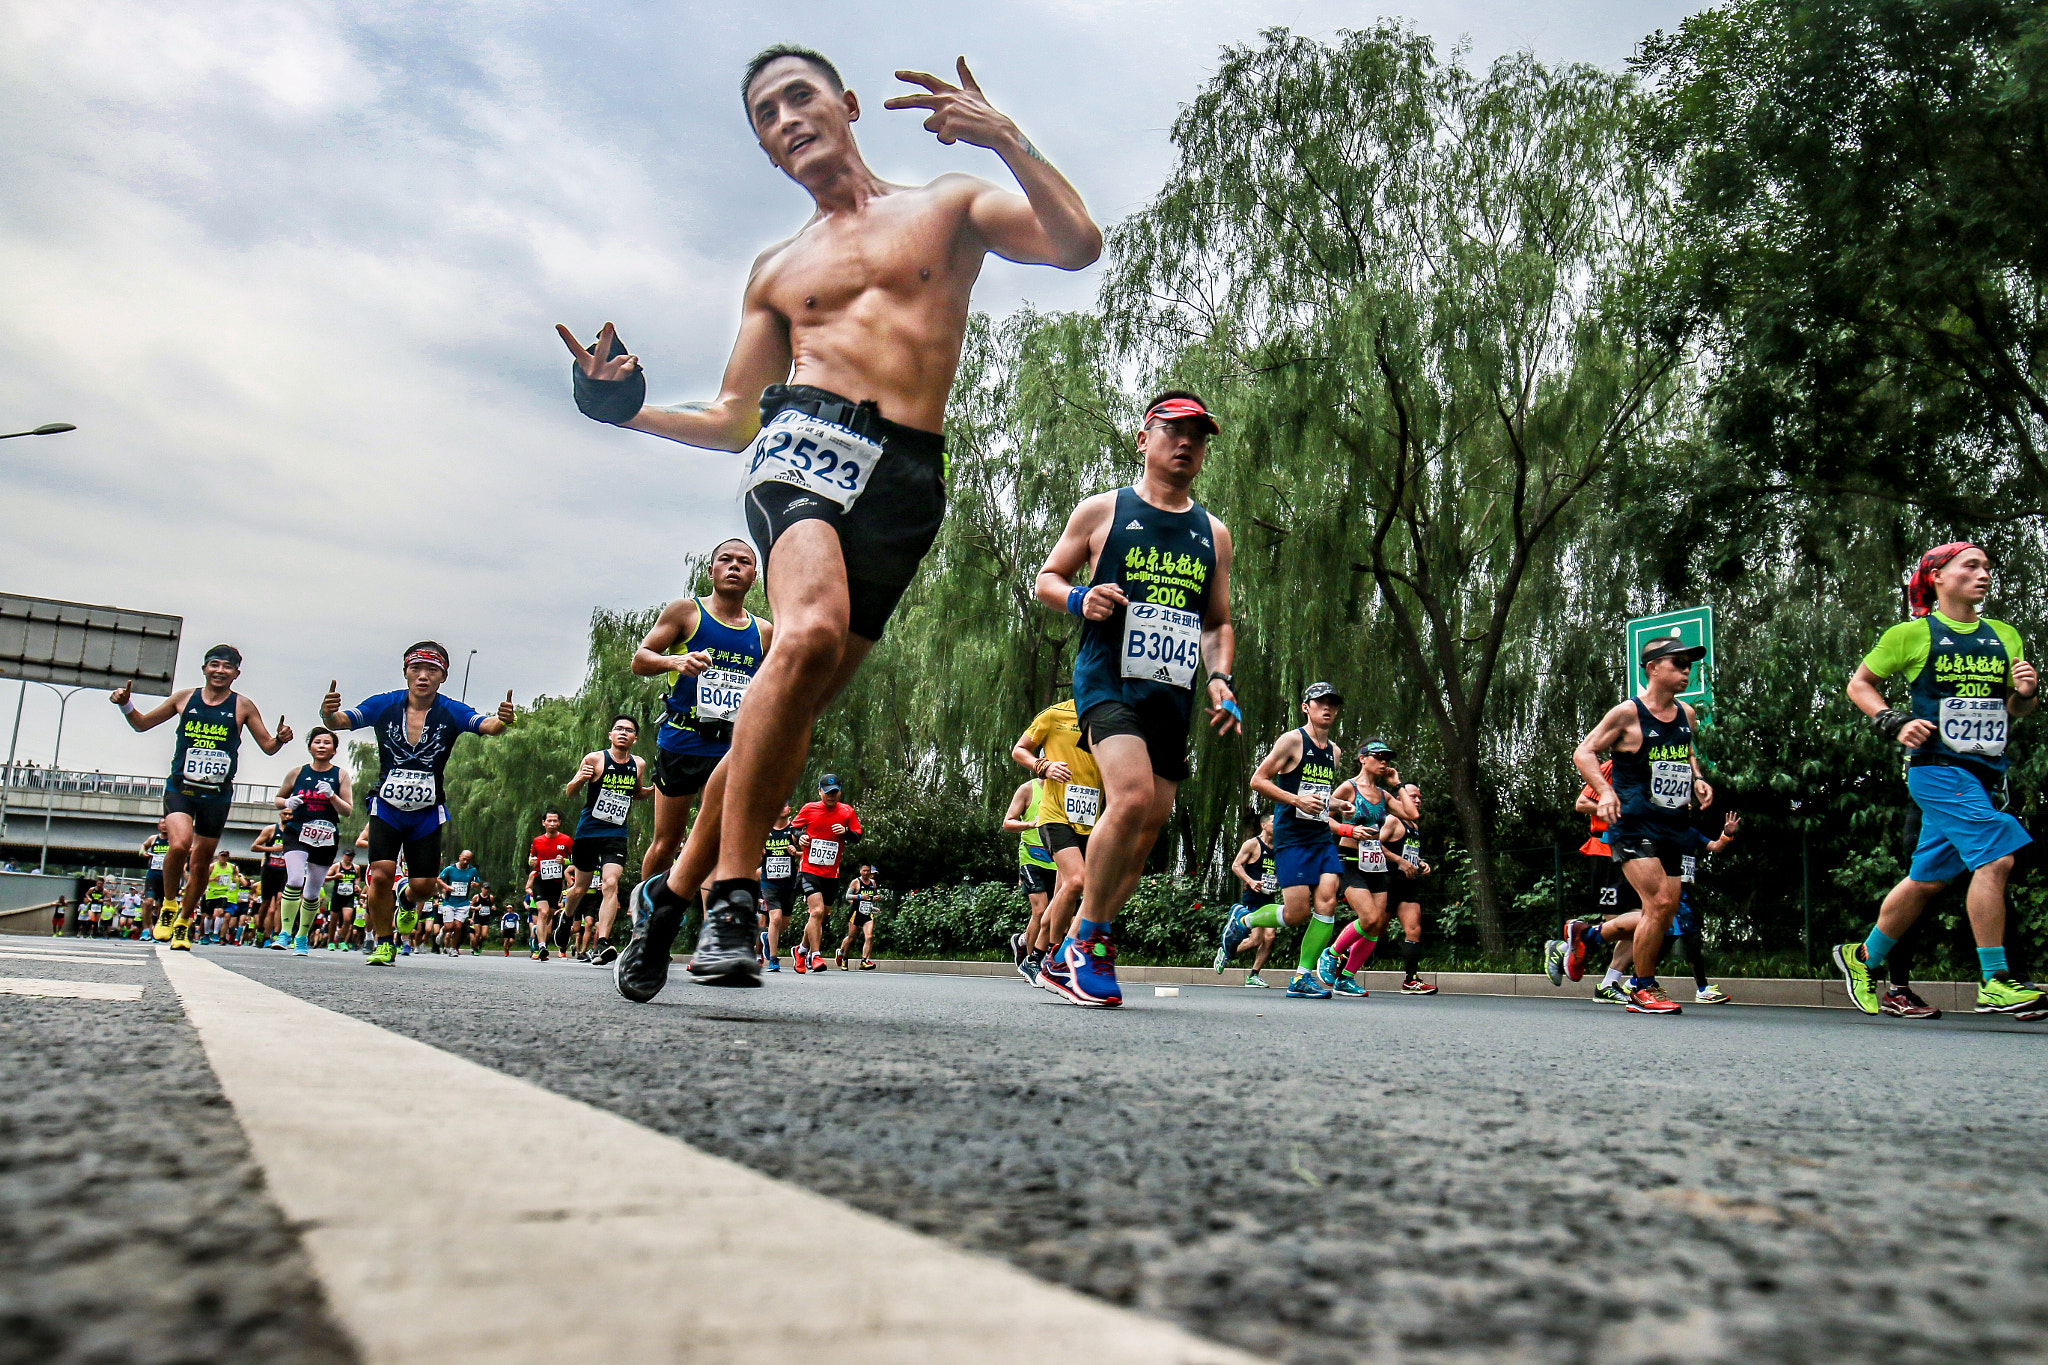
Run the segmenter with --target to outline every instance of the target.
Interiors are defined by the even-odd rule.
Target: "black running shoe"
[[[608,966],[618,959],[619,951],[612,945],[606,942],[590,958],[591,964],[600,967]]]
[[[683,921],[686,906],[677,900],[663,909],[654,904],[653,889],[663,881],[658,877],[645,878],[635,889],[631,901],[633,934],[612,967],[615,988],[626,998],[637,1003],[649,1002],[664,988],[670,964],[670,951]]]
[[[688,971],[692,978],[701,984],[758,987],[761,983],[761,964],[756,949],[758,918],[755,894],[743,886],[733,887],[706,904],[701,932]]]

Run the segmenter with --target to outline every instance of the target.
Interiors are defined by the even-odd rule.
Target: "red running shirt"
[[[804,842],[800,871],[805,875],[824,878],[839,878],[846,863],[846,834],[862,834],[857,813],[850,804],[840,802],[828,809],[822,802],[813,801],[804,805],[792,819],[792,827],[809,838]]]
[[[539,863],[539,878],[545,880],[564,880],[565,860],[573,844],[573,840],[568,834],[536,836],[531,843],[531,856]]]

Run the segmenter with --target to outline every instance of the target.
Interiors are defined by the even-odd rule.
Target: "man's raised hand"
[[[292,741],[295,736],[293,731],[285,722],[285,717],[281,714],[273,735],[275,743],[281,748]]]
[[[497,718],[501,724],[510,727],[516,719],[517,713],[513,703],[513,692],[508,690],[506,698],[497,708]]]
[[[606,382],[620,380],[640,368],[637,356],[626,354],[614,355],[614,351],[624,351],[617,343],[614,323],[606,322],[591,347],[587,349],[578,342],[573,332],[564,325],[557,324],[556,329],[585,377]]]
[[[131,698],[135,680],[130,679],[120,687],[112,691],[109,695],[109,701],[118,707],[125,706]]]
[[[957,59],[958,87],[928,73],[900,70],[895,73],[897,79],[923,86],[928,94],[896,96],[885,101],[885,109],[924,109],[932,111],[923,126],[937,135],[940,142],[950,145],[958,141],[1001,152],[1003,143],[1022,138],[1014,122],[990,105],[962,57]]]

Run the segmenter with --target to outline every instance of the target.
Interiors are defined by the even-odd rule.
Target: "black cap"
[[[1670,658],[1689,663],[1699,660],[1707,652],[1705,646],[1687,646],[1675,635],[1654,639],[1641,650],[1640,661],[1646,666],[1657,659]]]
[[[1310,685],[1304,693],[1303,703],[1325,699],[1342,706],[1344,699],[1330,683],[1320,681]]]
[[[839,779],[835,774],[827,773],[820,780],[818,785],[820,791],[838,791],[842,790]]]

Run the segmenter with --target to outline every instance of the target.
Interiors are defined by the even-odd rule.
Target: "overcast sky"
[[[180,685],[195,684],[201,652],[223,638],[245,650],[244,693],[305,732],[330,676],[352,700],[399,684],[402,646],[430,636],[475,662],[471,702],[572,691],[581,680],[589,610],[654,605],[681,591],[673,561],[739,530],[734,459],[595,425],[574,410],[556,320],[587,333],[608,318],[646,363],[654,402],[711,396],[728,349],[747,262],[805,220],[809,201],[767,164],[745,124],[735,83],[748,55],[773,41],[807,42],[833,57],[868,109],[857,129],[868,161],[886,178],[916,182],[953,169],[1007,179],[993,154],[935,143],[913,114],[882,111],[898,66],[945,72],[965,52],[993,103],[1016,118],[1107,224],[1146,202],[1169,165],[1168,125],[1228,46],[1277,24],[1317,36],[1393,14],[1481,61],[1526,46],[1545,59],[1621,64],[1642,35],[1699,6],[1670,0],[1426,0],[1360,5],[1219,0],[1013,0],[1003,5],[362,3],[69,0],[0,11],[0,161],[8,188],[0,207],[0,425],[76,422],[75,434],[0,442],[5,591],[183,615]],[[156,774],[168,765],[170,728],[135,737],[99,693],[81,693],[66,724],[62,766]],[[992,263],[975,294],[979,309],[1087,307],[1100,277]],[[31,687],[20,756],[48,763],[57,704]],[[243,776],[270,781],[304,756],[298,743],[273,760],[246,746]],[[0,685],[0,730],[11,725],[16,688]]]

